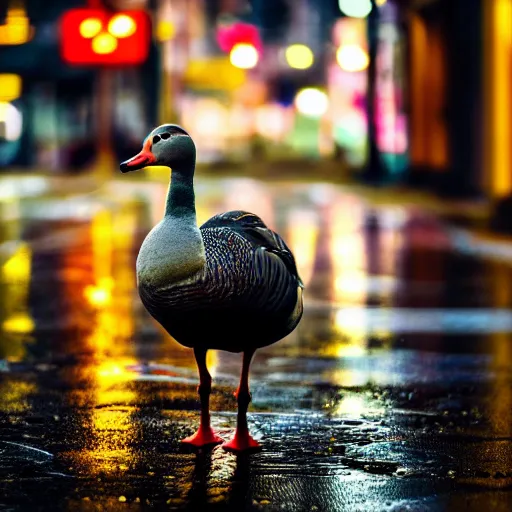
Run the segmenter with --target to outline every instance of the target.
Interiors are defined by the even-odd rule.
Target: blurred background
[[[506,0],[53,0],[2,0],[0,12],[0,168],[6,173],[43,172],[49,174],[101,172],[116,173],[118,161],[135,154],[148,130],[164,121],[182,124],[197,141],[199,164],[248,174],[264,170],[274,175],[291,171],[296,178],[311,172],[337,179],[412,184],[449,196],[501,198],[509,195],[512,184],[512,48],[512,1]]]
[[[88,510],[86,501],[193,504],[190,510],[206,510],[201,501],[229,499],[241,511],[248,495],[273,510],[285,510],[298,492],[302,510],[333,510],[333,497],[353,503],[347,510],[404,510],[404,501],[392,508],[390,501],[423,497],[449,505],[434,510],[458,510],[452,499],[479,511],[499,502],[509,511],[512,476],[512,244],[509,236],[489,231],[512,232],[512,0],[0,0],[0,505],[55,510],[56,500],[74,510]],[[306,288],[304,316],[298,328],[282,342],[258,351],[251,369],[251,425],[267,450],[253,459],[251,471],[220,450],[205,459],[181,454],[179,440],[192,432],[198,418],[197,371],[192,351],[173,341],[142,307],[136,288],[135,259],[145,235],[162,217],[170,170],[154,168],[121,176],[119,162],[136,154],[152,127],[168,122],[181,124],[197,142],[198,162],[195,184],[198,223],[226,210],[252,210],[282,235],[294,253]],[[215,381],[212,406],[214,426],[227,437],[233,433],[240,362],[238,354],[209,351],[208,364]],[[454,483],[471,486],[481,502],[456,493]]]

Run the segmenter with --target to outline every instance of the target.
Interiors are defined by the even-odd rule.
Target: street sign
[[[146,11],[139,10],[123,11],[112,13],[99,9],[71,9],[62,16],[60,40],[61,56],[66,63],[77,66],[84,65],[132,65],[141,64],[147,59],[151,35],[150,21]]]

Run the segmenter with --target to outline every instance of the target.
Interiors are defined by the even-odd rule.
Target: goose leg
[[[200,425],[198,431],[193,435],[182,440],[182,443],[188,444],[197,447],[221,443],[223,440],[218,436],[214,432],[210,425],[209,400],[211,392],[211,386],[212,378],[208,371],[206,363],[206,356],[207,350],[203,349],[194,349],[194,353],[198,367],[199,372],[200,382],[198,389],[201,405]]]
[[[248,430],[247,419],[247,411],[251,398],[248,381],[249,375],[249,368],[254,351],[244,352],[243,359],[243,364],[239,387],[235,394],[238,404],[237,427],[233,439],[221,445],[225,450],[237,452],[249,450],[255,450],[260,448],[259,443],[251,437]]]

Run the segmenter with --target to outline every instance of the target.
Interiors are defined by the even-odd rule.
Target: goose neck
[[[193,172],[185,172],[178,170],[172,170],[171,179],[167,196],[165,212],[165,216],[180,217],[188,217],[193,216],[194,220],[196,215],[195,204],[195,197],[193,181]]]

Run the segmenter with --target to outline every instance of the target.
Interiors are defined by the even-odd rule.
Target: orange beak
[[[120,164],[120,168],[121,172],[125,173],[141,169],[156,162],[156,157],[151,151],[151,142],[149,138],[145,143],[141,152],[136,155],[128,160],[125,161]]]

